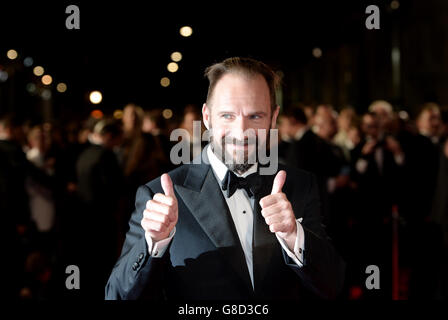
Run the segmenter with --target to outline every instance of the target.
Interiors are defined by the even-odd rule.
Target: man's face
[[[370,138],[377,139],[379,135],[379,125],[378,120],[374,117],[370,115],[365,115],[362,120],[362,129],[366,136]]]
[[[335,121],[332,117],[331,115],[323,114],[315,116],[314,124],[317,128],[318,129],[317,133],[322,139],[327,140],[331,140],[337,132],[337,129]]]
[[[434,110],[425,110],[420,116],[420,117],[417,122],[417,125],[420,132],[431,136],[437,136],[439,132],[441,124],[441,119],[440,114],[438,111]]]
[[[257,146],[266,146],[266,138],[270,128],[275,128],[279,106],[271,117],[271,110],[269,89],[265,80],[261,75],[257,75],[249,77],[234,73],[230,73],[223,76],[216,85],[208,107],[205,103],[202,110],[204,123],[207,128],[212,130],[211,144],[214,152],[220,159],[231,160],[231,164],[225,163],[229,168],[240,173],[246,171],[254,163],[248,163],[248,160],[253,159],[257,151]],[[265,129],[266,135],[258,130]],[[257,143],[254,143],[256,137]]]

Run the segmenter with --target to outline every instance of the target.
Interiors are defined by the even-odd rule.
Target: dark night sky
[[[55,102],[71,111],[86,110],[90,107],[85,94],[94,89],[102,90],[104,99],[100,107],[106,110],[114,110],[133,100],[146,108],[170,106],[178,110],[188,103],[201,104],[205,98],[207,83],[202,76],[205,67],[212,63],[233,55],[243,55],[261,59],[279,69],[288,68],[300,72],[300,65],[312,58],[310,54],[313,47],[318,46],[324,49],[346,43],[361,41],[361,36],[364,26],[366,1],[297,1],[243,2],[217,1],[201,2],[191,1],[180,3],[165,1],[161,4],[157,2],[118,1],[114,2],[76,2],[15,4],[9,7],[1,6],[0,32],[1,37],[0,48],[4,51],[14,47],[23,56],[32,56],[36,64],[43,64],[54,78],[68,83],[69,91]],[[78,4],[81,12],[81,30],[66,30],[65,25],[65,7],[69,4]],[[183,55],[179,71],[173,75],[166,70],[172,51],[180,51]],[[193,27],[193,37],[182,38],[177,30],[185,24]],[[159,82],[162,76],[170,76],[172,85],[167,88],[161,87]],[[369,1],[380,5],[388,1]]]

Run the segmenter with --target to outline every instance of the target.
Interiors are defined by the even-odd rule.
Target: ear
[[[210,114],[209,109],[206,104],[207,103],[204,103],[202,108],[202,112],[203,122],[208,131],[209,130]]]
[[[277,106],[273,113],[272,118],[271,124],[271,128],[273,128],[273,129],[277,127],[277,118],[280,110],[280,106]]]

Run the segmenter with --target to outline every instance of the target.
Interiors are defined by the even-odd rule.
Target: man
[[[407,181],[404,191],[409,199],[406,207],[408,231],[404,236],[408,247],[407,253],[412,271],[410,275],[409,298],[442,299],[446,296],[446,278],[445,274],[447,259],[447,252],[443,242],[443,224],[447,224],[443,220],[446,215],[446,204],[447,186],[446,182],[447,170],[447,158],[442,133],[442,122],[440,108],[436,103],[424,103],[415,119],[418,132],[408,144],[406,150],[409,159],[407,167],[407,177],[412,181]],[[424,252],[421,259],[412,259],[415,249]],[[418,232],[421,236],[421,240],[416,240],[414,236]]]
[[[287,153],[286,160],[287,165],[309,171],[316,175],[320,184],[321,180],[324,185],[327,177],[335,175],[337,172],[337,166],[333,163],[331,150],[328,144],[321,138],[311,130],[310,126],[307,125],[307,118],[302,108],[293,108],[286,111],[284,114],[288,119],[290,123],[289,135],[294,139],[291,143],[291,147]]]
[[[338,176],[340,169],[339,161],[335,156],[329,144],[323,139],[317,135],[307,123],[309,122],[303,109],[296,107],[285,111],[285,116],[290,120],[290,130],[289,134],[293,139],[288,149],[285,153],[285,161],[286,165],[308,171],[316,175],[321,205],[321,213],[323,218],[323,222],[326,226],[331,221],[329,203],[328,182],[330,177]],[[325,106],[319,109],[321,113],[328,108]],[[317,112],[313,119],[313,126],[315,126],[315,120],[317,117]]]
[[[115,119],[102,119],[95,126],[89,137],[90,145],[80,155],[76,163],[77,181],[77,194],[80,206],[76,225],[73,221],[70,225],[70,231],[73,235],[68,241],[75,241],[66,245],[73,245],[75,251],[70,253],[70,257],[79,255],[80,261],[79,268],[83,270],[84,286],[85,290],[80,291],[82,297],[97,298],[103,296],[104,284],[117,256],[118,246],[117,232],[118,228],[120,197],[123,193],[123,182],[122,172],[113,148],[119,145],[122,135],[121,125]],[[76,237],[82,229],[83,238]],[[95,238],[93,244],[91,238]]]
[[[29,198],[25,188],[25,181],[30,172],[31,165],[27,160],[21,146],[17,140],[18,136],[16,131],[19,131],[21,126],[16,117],[12,115],[2,115],[0,118],[0,211],[2,214],[2,234],[15,246],[7,245],[4,246],[4,254],[11,259],[10,263],[4,265],[6,274],[4,287],[13,299],[17,298],[23,281],[16,281],[21,278],[21,272],[27,252],[27,247],[23,244],[23,240],[30,232],[31,226],[30,215]]]
[[[346,229],[349,218],[349,213],[353,211],[352,204],[353,195],[348,187],[350,184],[350,167],[348,159],[345,157],[343,149],[339,146],[333,143],[334,138],[337,133],[337,114],[332,108],[318,109],[321,112],[316,112],[314,119],[314,130],[317,136],[324,140],[331,152],[330,164],[336,168],[333,176],[328,177],[326,188],[328,193],[329,207],[329,219],[327,227],[327,232],[333,240],[333,242],[337,247],[340,243],[339,240],[342,239],[348,243],[352,239],[346,238],[348,233]]]
[[[393,119],[394,112],[392,105],[388,101],[382,100],[376,100],[371,103],[368,109],[368,111],[376,115],[378,120],[380,134],[382,135],[390,131]]]
[[[25,181],[28,175],[30,175],[33,168],[26,158],[21,146],[18,141],[18,132],[21,126],[14,115],[5,115],[0,118],[0,161],[2,170],[0,172],[0,209],[4,214],[4,218],[7,226],[15,229],[17,224],[24,225],[29,222],[30,216],[29,199],[25,187]]]
[[[120,257],[106,285],[106,299],[136,299],[144,296],[169,300],[297,299],[312,295],[335,299],[342,287],[344,264],[329,242],[320,221],[318,193],[315,180],[310,173],[281,166],[278,173],[270,175],[259,175],[261,164],[248,162],[257,148],[244,133],[250,129],[255,131],[261,146],[268,142],[260,131],[275,127],[279,108],[275,102],[275,75],[265,64],[251,59],[229,58],[208,68],[206,74],[210,82],[207,100],[202,109],[203,120],[207,129],[213,129],[210,145],[204,151],[202,163],[184,165],[139,188],[136,198],[136,208],[130,220],[130,228]],[[232,160],[224,164],[224,154]]]
[[[401,192],[404,173],[405,156],[401,146],[395,138],[386,134],[382,129],[380,118],[376,113],[368,112],[362,116],[361,126],[365,139],[352,152],[352,164],[351,175],[357,186],[356,204],[360,209],[355,217],[356,231],[357,247],[359,251],[356,255],[362,266],[376,263],[382,271],[385,287],[381,292],[368,291],[368,295],[374,296],[377,294],[389,300],[391,296],[390,286],[391,280],[390,263],[390,227],[389,223],[393,205],[397,205]]]
[[[397,137],[406,156],[406,160],[404,168],[406,171],[403,178],[403,182],[402,197],[400,205],[400,214],[405,217],[408,225],[415,225],[416,228],[421,228],[422,223],[427,219],[430,212],[435,191],[439,164],[439,155],[441,146],[440,139],[440,131],[441,127],[439,107],[433,103],[428,103],[423,105],[416,118],[417,131],[403,129],[398,133]]]
[[[427,137],[435,144],[439,142],[442,131],[442,122],[440,109],[438,105],[434,103],[427,103],[423,105],[423,106],[420,112],[417,117],[416,122],[417,127],[420,134]]]
[[[384,217],[388,217],[392,206],[396,200],[398,187],[397,183],[402,177],[403,166],[405,162],[405,156],[401,146],[395,138],[389,135],[382,134],[379,118],[375,113],[369,112],[362,116],[362,123],[361,128],[365,136],[365,140],[356,147],[352,153],[354,179],[358,182],[362,195],[369,204],[369,211],[374,215],[371,217],[378,221],[382,221]]]
[[[350,107],[346,107],[341,110],[337,118],[337,125],[338,131],[333,140],[335,144],[336,144],[342,148],[347,159],[351,158],[350,157],[350,151],[353,147],[353,143],[350,138],[349,135],[350,130],[356,126],[356,113],[354,109]]]

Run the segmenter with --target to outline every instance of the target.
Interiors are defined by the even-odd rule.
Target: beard
[[[258,161],[259,139],[258,135],[246,137],[242,140],[237,139],[226,134],[217,141],[210,135],[210,143],[211,149],[218,158],[220,160],[225,164],[228,169],[239,174],[242,174],[250,169]],[[245,147],[237,151],[234,149],[233,153],[229,152],[229,145]],[[270,137],[269,130],[265,141],[266,145],[269,145]],[[212,129],[211,124],[209,129]]]

